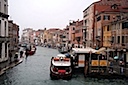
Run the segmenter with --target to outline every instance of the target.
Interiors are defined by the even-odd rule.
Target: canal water
[[[59,52],[55,49],[46,48],[42,47],[37,47],[37,53],[32,56],[30,56],[26,59],[20,64],[15,67],[14,67],[10,69],[4,74],[0,76],[0,85],[128,85],[128,80],[124,79],[105,79],[89,78],[84,78],[83,74],[82,73],[74,74],[72,79],[70,80],[61,80],[63,79],[55,80],[51,80],[49,74],[50,61],[51,57],[57,55],[58,53]]]

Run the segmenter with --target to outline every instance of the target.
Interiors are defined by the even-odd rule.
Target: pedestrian
[[[26,60],[28,56],[28,49],[27,48],[25,54],[26,56]]]
[[[20,54],[20,58],[23,57],[23,51],[21,49]]]
[[[18,51],[17,53],[16,51],[15,55],[14,59],[15,57],[15,62],[19,61],[18,60]]]
[[[113,73],[113,61],[110,61],[110,73]]]
[[[11,57],[12,59],[12,54],[13,53],[9,52],[10,63],[12,63]]]
[[[122,59],[121,58],[119,62],[120,68],[120,73],[123,74],[124,72],[124,60]]]

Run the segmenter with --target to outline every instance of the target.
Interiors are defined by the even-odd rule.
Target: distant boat
[[[28,52],[29,55],[34,55],[36,51],[36,47],[34,47],[29,51]]]
[[[27,49],[28,56],[29,55],[34,55],[36,51],[36,46],[34,45],[28,45],[26,49]]]

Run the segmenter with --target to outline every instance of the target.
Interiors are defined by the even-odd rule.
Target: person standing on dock
[[[120,68],[120,73],[123,74],[124,72],[124,59],[122,57],[119,62]]]

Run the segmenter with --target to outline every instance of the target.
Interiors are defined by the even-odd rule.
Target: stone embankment
[[[12,63],[8,66],[5,68],[4,68],[0,71],[0,75],[4,74],[8,69],[12,68],[17,65],[23,62],[24,57],[20,58],[19,60]]]

